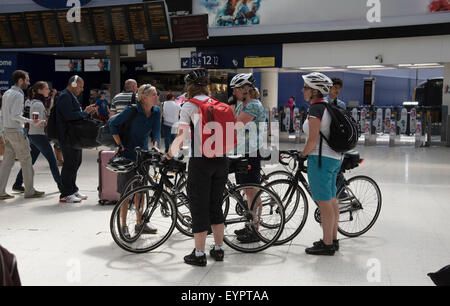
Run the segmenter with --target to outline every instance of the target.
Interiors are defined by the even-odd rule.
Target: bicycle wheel
[[[166,191],[162,191],[161,197],[157,200],[155,196],[157,192],[157,188],[153,186],[143,186],[132,190],[124,195],[115,206],[112,212],[110,220],[110,228],[113,239],[124,250],[135,253],[143,253],[155,249],[164,243],[169,237],[175,228],[176,216],[176,209],[174,201]],[[153,234],[147,234],[143,231],[143,227],[136,227],[137,223],[148,224],[157,229],[157,232]],[[124,226],[128,227],[129,236],[124,233]]]
[[[347,180],[347,184],[341,188],[338,193],[340,216],[338,231],[343,235],[349,237],[357,237],[367,232],[375,223],[380,213],[382,202],[381,192],[375,181],[369,177],[365,176],[356,176]]]
[[[290,180],[276,180],[264,186],[271,190],[280,197],[284,207],[285,217],[285,221],[284,228],[282,233],[274,245],[281,245],[294,239],[302,230],[306,222],[308,215],[308,201],[305,193],[301,187],[294,181]]]
[[[288,179],[293,178],[293,174],[287,171],[283,170],[278,170],[273,172],[272,172],[264,176],[265,180],[264,181],[266,184],[273,181],[281,179]]]
[[[177,214],[177,219],[175,225],[178,231],[187,236],[193,237],[192,224],[192,219],[190,211],[190,203],[186,190],[187,181],[183,181],[176,189],[174,193],[174,197],[176,202]]]
[[[227,245],[236,250],[247,253],[252,253],[261,251],[266,249],[276,242],[283,230],[285,217],[283,206],[278,196],[269,189],[263,186],[256,184],[243,184],[235,187],[227,192],[223,200],[223,207],[225,218],[225,224],[224,241]],[[256,241],[248,242],[240,242],[240,236],[236,235],[235,231],[244,228],[245,225],[256,236]],[[255,195],[250,205],[251,209],[248,208],[248,202],[245,193],[245,189],[251,189]]]

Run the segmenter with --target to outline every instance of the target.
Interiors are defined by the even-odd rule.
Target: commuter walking
[[[172,93],[168,93],[166,97],[166,101],[164,102],[162,107],[163,111],[162,113],[163,121],[163,129],[165,145],[165,153],[168,153],[170,146],[175,138],[177,134],[177,125],[181,108],[178,104],[176,104],[174,95]]]
[[[240,122],[244,128],[244,138],[239,137],[242,133],[238,133],[238,139],[237,154],[241,154],[248,158],[250,169],[246,174],[240,173],[236,173],[236,180],[237,184],[254,183],[258,184],[261,183],[261,158],[259,150],[262,147],[265,130],[261,130],[261,123],[266,123],[265,111],[259,99],[260,95],[258,90],[255,86],[255,79],[252,73],[237,74],[230,82],[230,86],[233,90],[233,94],[238,102],[235,111],[238,125]],[[246,227],[235,231],[238,240],[242,243],[251,243],[259,241],[258,234]],[[257,193],[254,189],[246,189],[245,192],[250,206]],[[261,203],[260,199],[257,200],[258,205],[254,205],[256,210]]]
[[[192,127],[191,140],[191,155],[188,168],[187,195],[190,201],[195,247],[191,254],[184,257],[185,264],[200,266],[206,266],[207,262],[205,251],[206,238],[210,227],[213,233],[215,244],[210,251],[210,256],[217,261],[223,261],[224,257],[223,245],[224,227],[224,217],[221,205],[226,182],[228,175],[228,161],[225,156],[210,158],[201,155],[197,156],[196,152],[202,152],[201,120],[198,120],[199,108],[194,100],[200,103],[209,103],[211,99],[208,87],[209,79],[206,69],[197,69],[188,73],[185,77],[185,83],[187,91],[186,96],[187,100],[181,109],[178,134],[169,151],[167,158],[172,158],[178,154],[186,137]]]
[[[329,93],[330,89],[333,85],[332,81],[326,75],[319,73],[313,73],[303,76],[304,82],[303,94],[306,101],[311,102],[307,119],[302,126],[307,138],[306,144],[301,154],[304,158],[308,160],[307,168],[308,174],[308,180],[310,185],[313,200],[318,203],[320,210],[323,238],[313,244],[313,246],[305,250],[307,254],[316,255],[334,255],[335,251],[339,249],[339,242],[337,238],[337,233],[339,217],[339,211],[338,202],[336,198],[336,179],[342,163],[342,155],[332,150],[325,140],[323,142],[321,134],[328,138],[330,134],[331,116],[323,103],[329,103],[324,97]],[[319,156],[321,149],[321,158]]]
[[[137,98],[137,94],[138,88],[137,83],[134,79],[130,79],[126,81],[125,82],[124,87],[124,91],[116,95],[113,99],[111,103],[111,109],[110,107],[111,115],[113,115],[119,113],[124,110],[127,106],[136,102],[138,97]]]
[[[47,160],[54,180],[60,192],[62,191],[62,183],[60,173],[58,168],[57,161],[52,149],[50,142],[45,133],[45,128],[41,126],[37,127],[32,125],[29,130],[28,135],[31,146],[31,152],[32,162],[33,166],[41,152]],[[29,113],[32,120],[36,116],[40,119],[47,120],[49,116],[49,112],[46,110],[45,105],[49,97],[50,90],[48,84],[42,81],[38,81],[33,87],[28,90],[31,92],[31,100]],[[20,192],[24,192],[22,171],[21,169],[16,178],[16,180],[13,186],[13,191]]]
[[[71,145],[64,137],[70,121],[83,119],[96,112],[95,105],[89,105],[83,112],[79,102],[76,97],[82,93],[84,86],[84,80],[76,74],[70,78],[66,89],[62,91],[55,106],[56,112],[57,134],[63,156],[64,161],[61,173],[62,188],[60,198],[60,203],[78,203],[88,198],[82,194],[76,184],[77,174],[79,168],[82,162],[82,150],[71,147]]]
[[[343,86],[343,82],[342,79],[338,78],[332,78],[333,85],[330,90],[329,94],[326,98],[329,102],[339,107],[344,110],[346,110],[346,103],[338,98]]]
[[[24,133],[24,123],[27,122],[35,126],[43,126],[46,124],[45,120],[33,120],[22,116],[24,105],[24,94],[23,90],[26,90],[30,84],[30,79],[28,73],[22,70],[18,70],[13,73],[14,86],[4,93],[2,100],[2,116],[0,129],[3,133],[5,144],[5,151],[3,161],[0,170],[0,200],[10,199],[15,197],[6,193],[6,187],[10,173],[16,158],[18,159],[23,170],[24,182],[24,198],[31,198],[42,197],[45,193],[34,189],[33,184],[34,174],[30,152],[30,143]]]
[[[132,161],[136,160],[135,149],[137,146],[147,151],[151,132],[154,138],[152,142],[154,148],[159,151],[161,119],[161,113],[158,104],[158,97],[156,88],[148,84],[141,86],[138,91],[138,100],[136,106],[129,106],[111,120],[110,125],[110,132],[120,149],[120,154],[124,157]],[[137,209],[136,215],[137,217],[137,223],[135,227],[136,232],[139,232],[144,225],[143,234],[153,234],[157,233],[157,228],[153,227],[149,224],[142,224],[142,211]],[[130,172],[118,174],[117,188],[119,193],[123,195],[127,182],[134,176],[138,174],[135,170]],[[123,229],[122,230],[125,236],[130,236],[127,224],[127,207],[124,205],[120,212]],[[128,133],[122,137],[119,135],[120,127],[128,122],[132,119]],[[135,199],[137,205],[139,204],[140,198]]]

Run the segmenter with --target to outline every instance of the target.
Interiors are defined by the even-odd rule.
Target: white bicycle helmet
[[[301,75],[305,83],[312,88],[315,89],[319,90],[323,95],[327,95],[333,85],[333,83],[331,79],[325,75],[321,73],[317,72],[315,72],[305,75]]]
[[[245,73],[241,74],[238,74],[231,79],[230,86],[232,88],[239,88],[244,86],[245,85],[249,85],[253,87],[256,81],[252,73]]]

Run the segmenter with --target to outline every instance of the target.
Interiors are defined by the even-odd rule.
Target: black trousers
[[[228,162],[227,158],[216,158],[194,157],[189,159],[187,191],[191,206],[190,206],[194,233],[200,233],[209,230],[211,225],[220,224],[224,222],[224,217],[222,207],[222,202],[224,190],[228,175]]]
[[[61,150],[62,148],[63,159],[64,161],[61,173],[62,187],[60,198],[66,197],[75,193],[79,190],[76,184],[77,173],[82,161],[82,149],[75,149],[65,145],[62,145]]]

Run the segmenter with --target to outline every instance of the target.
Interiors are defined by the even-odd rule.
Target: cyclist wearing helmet
[[[186,137],[191,130],[191,155],[188,167],[187,193],[190,201],[190,209],[192,218],[195,247],[192,253],[184,257],[185,264],[200,266],[206,266],[207,262],[205,252],[206,237],[211,227],[213,233],[215,244],[210,251],[210,255],[217,261],[223,261],[224,255],[223,247],[224,225],[225,220],[222,209],[222,199],[228,175],[228,161],[226,157],[219,157],[209,158],[197,153],[201,152],[201,136],[200,132],[201,124],[198,119],[199,107],[189,100],[194,99],[208,103],[210,98],[210,93],[208,87],[209,79],[206,69],[197,69],[190,72],[185,76],[186,92],[186,101],[181,109],[178,134],[169,150],[167,159],[177,155]]]
[[[138,90],[138,98],[136,106],[129,106],[112,119],[110,123],[110,132],[118,145],[119,145],[122,156],[132,161],[136,160],[135,148],[140,147],[145,150],[148,150],[148,145],[151,132],[155,140],[152,143],[154,148],[158,150],[160,139],[161,113],[158,104],[158,100],[157,89],[149,84],[141,86]],[[122,194],[128,182],[136,174],[136,170],[124,173],[119,173],[117,181],[117,191]],[[144,226],[142,234],[155,234],[158,230],[148,224],[142,224],[141,216],[143,212],[137,210],[136,215],[137,219],[137,223],[135,227],[136,232],[140,231],[140,227]],[[126,221],[127,213],[127,207],[124,205],[121,211],[122,230],[125,236],[129,236],[129,232]],[[119,128],[123,125],[132,117],[134,111],[134,118],[133,118],[127,135],[119,135]],[[135,204],[140,202],[137,196]]]
[[[265,111],[259,99],[259,92],[255,85],[255,80],[252,73],[237,74],[230,82],[230,86],[233,90],[233,94],[237,101],[235,112],[237,120],[237,127],[239,130],[239,122],[244,128],[244,133],[238,131],[238,138],[237,153],[244,155],[248,158],[250,169],[247,174],[236,173],[236,181],[238,184],[251,183],[255,183],[259,184],[261,181],[261,159],[259,151],[263,143],[263,139],[265,131],[260,129],[260,123],[266,123]],[[259,241],[258,235],[246,227],[235,232],[238,240],[243,243],[250,243]],[[252,189],[245,189],[249,205],[252,203],[257,192]],[[258,200],[259,205],[262,201]]]
[[[323,235],[323,239],[314,243],[312,247],[305,250],[307,254],[316,255],[333,255],[338,247],[337,232],[339,217],[339,209],[336,197],[336,181],[337,175],[341,166],[341,154],[334,151],[330,148],[326,141],[322,141],[321,132],[325,137],[329,137],[330,133],[331,118],[324,104],[328,102],[324,97],[328,94],[333,84],[330,78],[321,73],[312,73],[302,76],[304,80],[304,87],[302,90],[305,100],[311,103],[307,119],[303,125],[303,129],[308,138],[305,147],[302,152],[302,156],[307,157],[308,163],[308,178],[311,189],[312,197],[319,205],[322,223]],[[321,164],[319,164],[319,156],[320,145],[322,151]]]

